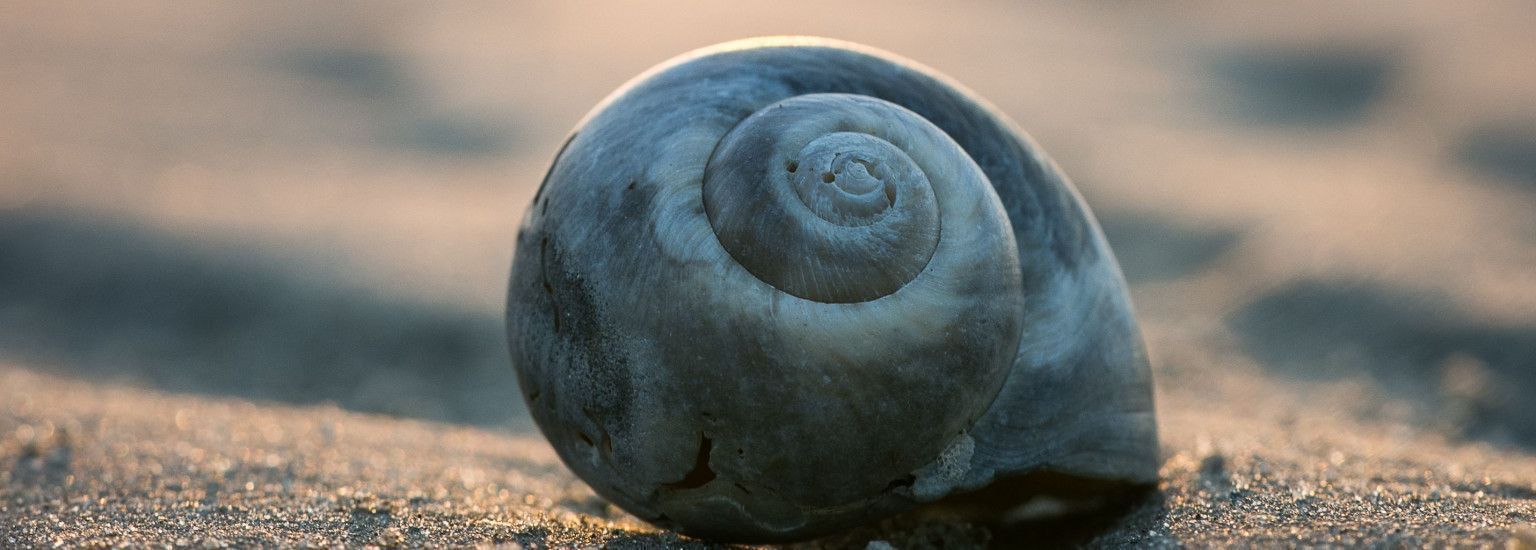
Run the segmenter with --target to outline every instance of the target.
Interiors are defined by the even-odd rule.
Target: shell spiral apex
[[[520,228],[509,288],[507,325],[513,361],[530,413],[566,464],[601,495],[643,519],[690,534],[734,541],[784,541],[814,537],[928,503],[956,502],[995,483],[1040,471],[1132,484],[1155,482],[1158,460],[1149,368],[1122,278],[1097,226],[1071,185],[1029,139],[979,99],[931,70],[862,46],[820,39],[755,39],[701,50],[660,66],[618,90],[586,117],[558,153]]]

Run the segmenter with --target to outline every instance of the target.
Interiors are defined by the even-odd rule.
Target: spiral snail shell
[[[643,519],[693,535],[736,541],[779,541],[809,538],[1038,471],[1131,483],[1154,482],[1158,463],[1149,367],[1119,269],[1091,215],[1068,181],[1022,132],[972,94],[926,68],[867,47],[821,39],[774,38],[728,43],[673,59],[627,84],[592,111],[559,151],[521,226],[511,275],[507,319],[513,361],[531,414],[565,463],[601,495]]]

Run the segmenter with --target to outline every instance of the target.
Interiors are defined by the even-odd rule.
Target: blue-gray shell
[[[1038,471],[1131,483],[1154,483],[1159,463],[1149,366],[1119,268],[1086,205],[1055,165],[1010,121],[970,93],[928,69],[870,48],[818,39],[757,39],[701,50],[662,65],[623,87],[589,114],[558,153],[519,230],[508,295],[507,325],[512,357],[529,411],[566,464],[601,495],[643,519],[695,535],[738,541],[796,540],[816,536]],[[851,219],[833,218],[826,243],[781,219],[811,211],[796,201],[781,215],[771,201],[819,190],[811,167],[859,194],[885,184],[886,196],[858,195],[896,213],[872,215],[858,202]],[[928,240],[918,245],[891,244],[880,223]],[[847,245],[845,229],[885,239],[880,246]],[[895,161],[853,151],[866,141],[894,151]],[[851,135],[806,144],[825,130]],[[842,208],[833,202],[805,199],[811,208]],[[823,267],[844,275],[822,280],[814,269]],[[889,182],[904,178],[919,182],[906,191]],[[872,273],[889,279],[867,284],[857,281]]]

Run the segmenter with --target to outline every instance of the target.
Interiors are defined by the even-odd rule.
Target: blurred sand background
[[[1003,540],[1101,544],[1536,544],[1536,334],[1536,9],[1527,3],[1362,2],[1255,5],[1102,1],[1076,4],[524,3],[0,3],[0,546],[155,541],[178,544],[351,544],[694,545],[607,507],[563,470],[525,415],[506,356],[500,320],[514,231],[555,148],[586,111],[633,75],[686,50],[757,34],[812,34],[862,42],[917,60],[964,83],[1015,119],[1060,163],[1094,207],[1130,281],[1154,362],[1167,463],[1162,488],[1124,513],[1031,523],[1010,534],[912,516],[822,544],[968,545]]]

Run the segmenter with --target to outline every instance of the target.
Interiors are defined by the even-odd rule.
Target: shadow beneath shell
[[[1141,536],[1149,530],[1143,526],[1160,524],[1168,513],[1160,495],[1153,486],[1136,486],[1043,473],[1024,477],[1018,484],[1008,483],[983,490],[1015,499],[1018,494],[1032,495],[1020,506],[1014,507],[1003,522],[993,527],[990,546],[1000,548],[1041,547],[1060,548],[1122,544],[1146,544]],[[1105,540],[1127,539],[1115,544]]]
[[[1018,477],[1005,479],[974,492],[947,498],[876,524],[818,540],[804,546],[818,548],[875,548],[874,541],[884,542],[895,548],[1059,548],[1137,543],[1151,526],[1159,525],[1168,513],[1155,487],[1088,479],[1049,472],[1037,472]]]
[[[603,548],[614,550],[660,550],[683,549],[696,550],[738,548],[737,546],[712,543],[700,540],[683,538],[671,532],[653,533],[640,533],[620,532],[605,540],[603,544]]]

